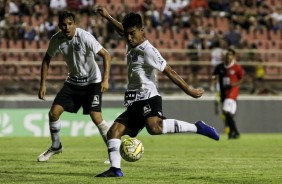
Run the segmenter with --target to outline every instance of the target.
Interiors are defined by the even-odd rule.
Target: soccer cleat
[[[51,156],[55,155],[53,154],[58,154],[62,152],[63,148],[61,144],[61,142],[59,148],[54,149],[56,148],[51,147],[47,150],[38,156],[37,161],[40,162],[44,162],[49,160]]]
[[[123,174],[121,169],[120,168],[110,167],[110,169],[102,173],[95,176],[96,177],[123,177]]]
[[[240,138],[240,134],[235,132],[232,132],[228,134],[228,139],[236,139]]]
[[[210,126],[206,124],[202,121],[197,121],[195,124],[195,125],[197,128],[197,133],[203,135],[204,135],[215,140],[219,140],[220,136],[219,135],[216,131],[215,128]]]

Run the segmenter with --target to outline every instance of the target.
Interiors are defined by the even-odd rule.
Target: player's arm
[[[173,69],[167,64],[163,72],[169,79],[184,91],[184,92],[192,97],[197,98],[201,97],[203,95],[204,91],[203,89],[196,89],[188,85]]]
[[[51,59],[51,58],[46,52],[42,62],[41,69],[41,73],[40,88],[38,93],[38,97],[39,99],[43,99],[43,101],[46,93],[46,80],[49,67]]]
[[[106,49],[102,48],[97,54],[103,58],[103,66],[104,70],[101,86],[101,92],[104,92],[108,90],[109,86],[109,80],[111,61],[111,57],[109,53]]]
[[[111,16],[106,9],[107,8],[102,7],[98,7],[96,10],[100,15],[111,23],[115,28],[115,29],[119,35],[124,36],[124,30],[123,25]]]

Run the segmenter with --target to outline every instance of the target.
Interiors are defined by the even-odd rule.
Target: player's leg
[[[145,109],[147,112],[145,116],[146,120],[145,121],[145,125],[147,130],[149,134],[153,135],[157,135],[169,133],[185,133],[189,132],[196,133],[207,136],[213,139],[218,140],[219,140],[219,135],[214,128],[208,125],[207,125],[202,121],[198,121],[194,124],[187,122],[179,120],[173,119],[167,119],[162,116],[162,102],[161,97],[157,96],[146,101],[141,109]],[[145,114],[145,112],[142,113]]]
[[[173,119],[162,119],[156,116],[154,117],[149,117],[146,122],[146,128],[149,134],[154,135],[166,134],[171,133],[188,133],[188,132],[201,134],[206,136],[215,140],[219,140],[219,135],[214,128],[206,124],[202,121],[198,121],[194,124],[187,122],[179,120]]]
[[[141,117],[141,121],[137,121],[140,120],[140,119],[136,113],[136,107],[135,105],[131,105],[131,106],[127,108],[127,110],[117,117],[114,123],[113,124],[110,128],[107,134],[108,150],[109,157],[111,164],[111,165],[110,169],[96,176],[97,177],[119,177],[123,176],[123,174],[121,170],[121,156],[119,151],[121,142],[121,137],[124,135],[128,135],[132,137],[136,137],[138,133],[144,126],[144,122],[142,118]]]
[[[107,144],[107,133],[109,129],[109,127],[107,123],[102,117],[102,113],[100,112],[91,111],[90,114],[90,116],[93,122],[97,127],[105,143]]]
[[[65,83],[64,85],[55,98],[52,106],[49,112],[49,124],[52,143],[51,147],[46,151],[41,154],[37,159],[39,161],[47,161],[53,155],[62,152],[62,147],[60,139],[60,135],[61,123],[59,118],[64,111],[71,112],[77,112],[80,106],[80,104],[76,107],[75,101],[73,97],[74,94],[76,94],[76,88],[74,88],[72,84]]]
[[[82,105],[83,107],[83,113],[85,114],[89,114],[90,111],[90,116],[93,122],[97,127],[105,143],[107,144],[107,137],[106,139],[107,133],[109,128],[106,121],[103,119],[101,111],[102,104],[102,100],[101,83],[95,83],[87,86],[87,89],[86,96],[84,96],[84,100],[85,100]]]
[[[93,122],[97,127],[103,140],[107,146],[107,133],[109,129],[109,127],[106,122],[102,117],[102,113],[100,112],[91,111],[90,114],[90,116]],[[103,162],[106,164],[110,164],[110,163],[109,159],[108,159]]]
[[[236,114],[237,106],[236,101],[232,99],[225,99],[223,103],[223,112],[225,116],[226,120],[227,123],[230,128],[230,130],[228,136],[229,139],[238,138],[239,138],[239,134],[240,135],[237,129],[236,124],[234,118],[235,112]]]
[[[121,170],[121,158],[119,150],[121,142],[121,137],[126,134],[127,129],[124,125],[116,121],[111,127],[108,132],[107,134],[108,152],[109,157],[111,166],[110,167],[108,170],[102,173],[95,176],[96,177],[122,177],[123,175],[122,171]]]
[[[51,147],[38,156],[37,160],[40,162],[43,162],[49,160],[50,157],[55,154],[61,153],[63,148],[62,147],[60,139],[60,134],[61,124],[59,119],[60,115],[64,112],[64,108],[62,106],[58,105],[52,105],[52,106],[49,112],[49,122],[50,132],[52,143]]]

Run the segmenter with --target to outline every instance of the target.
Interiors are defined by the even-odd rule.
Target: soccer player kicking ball
[[[121,157],[119,151],[122,135],[128,135],[131,137],[135,137],[145,126],[149,134],[153,135],[157,135],[169,133],[185,133],[191,132],[201,134],[209,137],[215,140],[219,140],[219,135],[214,128],[207,125],[202,121],[198,121],[194,124],[174,119],[166,119],[162,113],[162,99],[158,91],[155,71],[158,70],[165,74],[168,78],[183,90],[186,94],[196,98],[201,97],[205,90],[201,89],[195,89],[189,86],[167,63],[165,59],[161,56],[159,52],[144,36],[144,30],[141,17],[138,13],[130,13],[126,15],[121,23],[111,17],[105,8],[101,7],[96,9],[100,15],[109,21],[115,28],[120,35],[124,37],[128,45],[127,55],[128,75],[128,85],[125,94],[125,105],[127,108],[114,122],[107,134],[108,152],[111,165],[110,169],[96,176],[97,177],[122,177],[123,175],[121,168]]]

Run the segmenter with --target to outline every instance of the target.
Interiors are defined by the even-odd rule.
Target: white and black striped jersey
[[[167,62],[161,55],[159,51],[153,46],[151,44],[147,39],[146,41],[134,48],[128,48],[127,54],[128,76],[128,84],[127,89],[125,93],[125,105],[127,106],[131,104],[136,101],[143,100],[150,98],[154,96],[159,95],[157,83],[157,70],[162,72],[165,68]]]
[[[59,52],[63,55],[64,59],[67,64],[69,72],[66,81],[75,85],[82,86],[92,83],[96,83],[101,82],[102,79],[100,70],[95,60],[95,55],[103,48],[99,42],[95,38],[95,37],[88,32],[80,28],[76,28],[74,36],[71,40],[66,39],[63,35],[61,31],[52,36],[48,47],[47,54],[52,57],[58,52]]]

